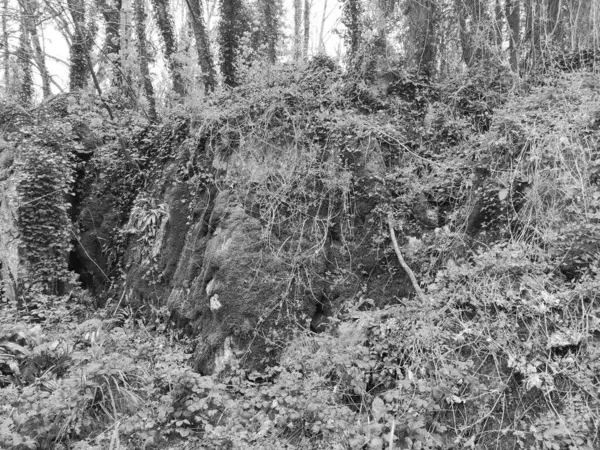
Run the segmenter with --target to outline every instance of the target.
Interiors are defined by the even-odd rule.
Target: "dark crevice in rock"
[[[207,192],[208,200],[204,209],[201,220],[202,226],[200,232],[202,236],[206,236],[213,231],[211,228],[210,220],[215,206],[215,200],[218,193],[216,186],[212,186]]]
[[[68,263],[68,269],[73,272],[79,275],[78,281],[80,282],[83,289],[92,289],[94,286],[94,279],[93,274],[88,271],[75,250],[71,250],[69,254]]]
[[[329,305],[330,303],[329,299],[323,294],[321,301],[317,302],[316,309],[311,321],[310,325],[310,329],[312,332],[319,333],[326,331],[329,320],[330,314],[331,314]]]

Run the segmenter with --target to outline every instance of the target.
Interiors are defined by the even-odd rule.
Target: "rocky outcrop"
[[[320,333],[330,327],[330,320],[345,302],[370,294],[366,305],[385,306],[411,294],[411,286],[385,241],[387,232],[381,221],[381,203],[390,196],[385,183],[386,167],[383,152],[376,140],[356,138],[339,147],[320,144],[301,146],[294,142],[237,141],[226,133],[209,138],[204,129],[190,125],[187,118],[133,138],[124,149],[120,142],[103,146],[84,126],[71,127],[70,139],[76,142],[74,175],[75,193],[69,206],[73,223],[73,248],[69,256],[69,269],[78,273],[82,287],[98,292],[107,289],[119,289],[120,305],[130,305],[135,310],[164,315],[166,306],[172,323],[185,329],[196,339],[195,368],[205,375],[239,364],[255,370],[274,360],[298,326]],[[3,279],[25,267],[18,259],[18,243],[9,243],[10,229],[1,229],[0,244],[6,251],[2,261]],[[415,217],[430,228],[435,227],[436,214],[431,215],[424,196],[413,212]],[[17,187],[6,184],[0,214],[7,215],[16,209],[9,196]],[[15,224],[6,218],[0,226],[9,228]]]
[[[189,181],[172,181],[183,162],[176,160],[165,166],[150,189],[139,193],[125,228],[129,237],[124,262],[126,274],[126,299],[136,305],[167,305],[173,322],[188,329],[197,342],[194,363],[199,373],[208,374],[236,364],[257,369],[276,359],[282,346],[299,325],[317,332],[326,330],[330,317],[343,303],[368,291],[373,304],[381,306],[411,294],[410,283],[397,268],[395,258],[375,244],[380,234],[377,203],[372,194],[383,187],[385,168],[377,147],[366,147],[354,152],[352,164],[329,181],[339,183],[338,177],[357,180],[352,198],[336,199],[319,209],[306,209],[312,216],[301,217],[300,227],[314,227],[312,232],[298,232],[296,219],[282,219],[276,226],[264,222],[264,216],[258,209],[266,207],[256,189],[271,182],[273,154],[261,158],[254,148],[251,152],[240,149],[228,156],[226,149],[203,161],[218,176],[214,183],[197,184]],[[252,189],[243,195],[241,190],[231,185],[231,180],[245,180]],[[341,202],[352,202],[351,210]],[[93,202],[82,210],[94,207]]]

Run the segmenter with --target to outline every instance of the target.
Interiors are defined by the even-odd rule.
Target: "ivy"
[[[36,286],[44,292],[53,293],[57,291],[60,283],[68,279],[67,255],[71,247],[71,237],[68,198],[73,181],[74,163],[69,151],[69,128],[67,124],[54,123],[29,129],[30,134],[22,143],[23,158],[20,163],[22,175],[18,185],[19,205],[17,212],[21,242],[20,251],[22,257],[26,262],[28,272],[25,282],[31,287]]]

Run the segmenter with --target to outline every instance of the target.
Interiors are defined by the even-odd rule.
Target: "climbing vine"
[[[74,165],[65,142],[69,142],[67,125],[54,123],[52,125],[35,127],[30,129],[31,134],[23,141],[22,177],[18,185],[19,205],[17,212],[21,243],[21,256],[28,264],[28,277],[25,281],[31,287],[35,286],[48,293],[56,292],[60,282],[67,280],[69,273],[67,265],[67,257],[71,244],[71,240],[68,198],[73,181]]]

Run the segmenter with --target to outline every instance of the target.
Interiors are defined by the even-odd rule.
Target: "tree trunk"
[[[8,94],[9,86],[11,80],[10,77],[10,57],[8,27],[7,19],[8,15],[8,0],[4,0],[3,3],[2,26],[2,31],[3,35],[2,37],[3,51],[4,73],[4,83],[7,95]]]
[[[362,40],[362,30],[361,21],[362,9],[360,0],[344,0],[342,8],[342,21],[346,28],[347,29],[345,38],[348,54],[349,61],[353,61],[357,56]]]
[[[310,37],[310,20],[311,4],[311,0],[304,0],[304,24],[303,47],[303,55],[305,59],[308,57],[308,52]]]
[[[25,107],[31,106],[33,99],[33,79],[31,59],[31,52],[30,39],[27,27],[25,24],[26,20],[25,13],[22,9],[21,12],[20,35],[19,46],[17,53],[20,71],[19,76],[19,92],[18,92],[20,104]]]
[[[504,38],[503,35],[504,17],[502,7],[500,0],[495,0],[495,4],[494,13],[495,17],[494,24],[494,32],[495,44],[498,50],[502,50],[502,43]]]
[[[143,87],[148,104],[148,116],[152,122],[157,122],[156,102],[149,69],[149,61],[146,38],[146,14],[144,6],[144,0],[134,0],[135,29],[137,38],[139,57],[140,72],[142,76],[143,83]]]
[[[324,0],[323,5],[323,12],[321,20],[320,31],[319,29],[318,52],[320,53],[324,53],[324,41],[323,39],[325,23],[327,16],[327,0]]]
[[[561,0],[548,0],[547,5],[547,18],[545,34],[552,42],[554,35],[559,34],[558,32],[561,9],[562,4]]]
[[[378,0],[376,3],[376,12],[374,24],[375,32],[375,39],[372,48],[375,55],[379,58],[385,60],[388,48],[388,26],[396,5],[395,6],[396,0]]]
[[[261,19],[263,22],[262,28],[264,37],[263,40],[267,48],[267,57],[270,63],[273,64],[277,61],[277,47],[281,33],[280,28],[281,24],[282,6],[280,0],[260,0],[260,10]]]
[[[434,75],[436,62],[436,38],[435,33],[436,13],[435,0],[409,0],[408,15],[408,21],[410,33],[410,39],[412,42],[412,53],[411,58],[417,68],[418,73],[430,77]]]
[[[70,62],[69,87],[72,92],[83,88],[87,85],[88,65],[88,44],[84,26],[85,22],[85,8],[83,0],[67,0],[68,5],[74,25],[74,29],[70,51]]]
[[[220,65],[225,84],[232,87],[238,85],[236,66],[239,52],[240,42],[244,29],[244,24],[242,23],[243,11],[243,5],[241,0],[221,0],[221,19],[219,25]]]
[[[257,0],[256,5],[258,14],[257,15],[260,25],[253,35],[252,42],[253,49],[258,52],[262,52],[262,49],[266,49],[265,55],[270,63],[273,64],[277,61],[277,48],[281,33],[281,27],[283,11],[282,0]]]
[[[112,75],[111,80],[111,84],[116,87],[121,87],[123,83],[123,76],[121,68],[121,38],[120,34],[121,10],[122,5],[120,0],[97,0],[97,4],[105,22],[105,35],[104,52],[106,56],[110,61]]]
[[[168,9],[168,0],[153,0],[154,11],[157,24],[164,43],[164,51],[168,66],[172,79],[174,92],[182,99],[185,94],[185,88],[181,73],[181,65],[176,61],[175,56],[177,52],[177,44],[171,15]]]
[[[196,44],[198,58],[198,62],[202,71],[203,75],[206,92],[213,91],[215,86],[215,72],[213,60],[210,50],[208,35],[205,27],[203,10],[201,0],[186,0],[190,13],[192,27]]]
[[[510,65],[513,72],[518,73],[519,63],[520,26],[521,4],[521,0],[506,0],[506,14],[508,26],[509,40],[509,55]]]
[[[473,51],[470,32],[467,26],[467,19],[468,15],[466,7],[463,0],[455,0],[455,7],[458,18],[459,30],[459,36],[462,53],[462,60],[467,66],[471,65],[473,58]]]
[[[33,47],[34,53],[33,53],[40,75],[42,82],[43,97],[45,98],[51,96],[50,77],[47,68],[45,58],[45,54],[42,48],[37,31],[38,6],[36,0],[23,0],[19,2],[24,14],[23,20],[30,38],[30,42]]]
[[[498,36],[495,30],[499,27],[498,20],[501,20],[501,11],[497,3],[494,8],[495,20],[491,19],[487,9],[487,3],[483,0],[455,0],[455,8],[459,18],[461,47],[463,55],[463,60],[467,66],[471,67],[486,61],[491,57],[490,49],[498,45]]]
[[[301,58],[301,52],[302,48],[301,44],[302,38],[301,39],[302,17],[302,0],[294,0],[294,26],[293,49],[293,57],[296,62]]]
[[[540,66],[542,58],[541,37],[541,31],[540,0],[526,0],[526,9],[525,40],[529,42],[528,71],[534,71]]]

